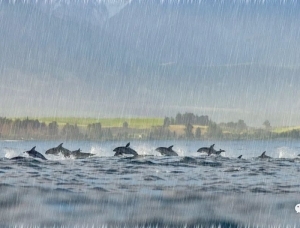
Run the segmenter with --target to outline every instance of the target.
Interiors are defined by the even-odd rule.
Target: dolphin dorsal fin
[[[242,158],[242,155],[241,155],[237,157],[240,158],[238,159]]]
[[[59,147],[62,147],[63,143],[59,144],[58,148]]]
[[[262,156],[264,156],[266,152],[265,150],[261,155]]]
[[[130,146],[130,142],[126,144],[126,147],[129,147]]]
[[[167,148],[170,150],[172,150],[173,146],[172,144],[170,147]]]
[[[210,148],[214,148],[215,143],[214,145],[213,143],[210,147]]]
[[[30,151],[34,151],[36,147],[35,145]]]

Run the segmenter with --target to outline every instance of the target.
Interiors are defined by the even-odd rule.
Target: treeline
[[[178,113],[175,118],[171,117],[165,117],[163,126],[166,127],[167,127],[170,125],[188,125],[186,124],[197,125],[207,126],[211,123],[213,123],[209,118],[207,115],[203,115],[199,116],[192,113],[186,113],[184,114]]]
[[[163,127],[169,129],[173,125],[184,125],[184,132],[179,135],[174,132],[168,132],[167,135],[172,135],[176,138],[195,139],[214,139],[235,140],[244,139],[242,140],[257,139],[268,139],[287,138],[300,139],[300,130],[294,130],[278,133],[272,131],[271,123],[267,120],[262,123],[262,128],[255,128],[247,126],[244,120],[239,120],[235,122],[220,123],[218,124],[211,120],[210,120],[208,116],[198,116],[192,113],[183,113],[185,114],[178,113],[175,118],[171,117],[165,117]]]
[[[295,130],[279,133],[272,132],[272,128],[270,122],[266,120],[262,125],[262,128],[255,128],[249,127],[242,119],[235,122],[221,123],[217,124],[207,116],[197,116],[192,113],[178,114],[174,117],[165,117],[164,121],[162,126],[152,126],[151,128],[143,129],[131,128],[127,122],[123,123],[122,127],[117,127],[103,128],[100,122],[90,124],[83,126],[68,123],[60,124],[54,121],[49,123],[41,122],[36,119],[12,119],[0,117],[0,138],[5,139],[30,139],[53,140],[63,139],[66,140],[116,140],[139,139],[157,140],[166,139],[187,139],[191,140],[212,139],[223,139],[227,140],[246,139],[265,139],[288,138],[300,139],[300,130]]]
[[[56,121],[51,122],[47,124],[36,119],[35,120],[27,118],[23,120],[19,119],[14,120],[6,118],[0,117],[0,138],[11,139],[65,139],[67,140],[71,139],[82,140],[87,140],[112,139],[112,134],[110,129],[102,129],[101,123],[90,124],[85,128],[81,128],[77,126],[77,124],[72,125],[68,123],[61,126],[60,127]]]

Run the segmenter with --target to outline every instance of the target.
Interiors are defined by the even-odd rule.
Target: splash
[[[3,150],[5,154],[5,158],[11,159],[12,158],[20,155],[18,152],[11,148],[4,148]]]
[[[292,148],[286,147],[281,147],[276,149],[276,153],[278,154],[278,158],[293,158],[297,157],[297,151],[293,150]]]
[[[109,157],[113,156],[114,153],[108,149],[100,146],[91,146],[91,148],[89,152],[90,153],[95,154],[95,156],[102,157]]]

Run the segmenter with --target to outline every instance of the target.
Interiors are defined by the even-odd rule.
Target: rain
[[[300,91],[297,86],[300,82],[300,3],[296,0],[39,0],[0,0],[0,208],[0,227],[299,227],[299,187],[297,174],[300,169]]]

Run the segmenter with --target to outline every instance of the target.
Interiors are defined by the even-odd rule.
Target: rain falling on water
[[[299,170],[299,117],[300,29],[299,2],[294,0],[74,0],[0,0],[0,171],[1,205],[0,226],[71,227],[75,226],[146,227],[282,227],[299,225],[299,217],[295,210],[300,190],[296,177]],[[49,149],[62,144],[69,149],[60,155],[44,153]],[[49,160],[42,160],[27,152],[34,148]],[[83,122],[65,123],[81,117]],[[201,147],[206,147],[207,153],[196,152]],[[119,156],[114,156],[117,147],[121,148]],[[140,155],[131,158],[133,150]],[[265,151],[271,158],[260,156]],[[155,149],[162,146],[164,154]],[[220,156],[215,153],[220,150],[225,150]],[[79,154],[88,158],[77,159]]]

